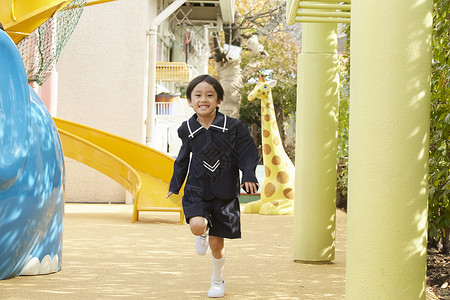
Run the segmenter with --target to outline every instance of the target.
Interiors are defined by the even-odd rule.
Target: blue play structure
[[[4,31],[0,30],[0,280],[20,275],[30,275],[47,274],[59,271],[61,267],[62,241],[64,210],[64,164],[61,144],[57,130],[47,109],[38,96],[29,86],[21,57],[14,43]]]

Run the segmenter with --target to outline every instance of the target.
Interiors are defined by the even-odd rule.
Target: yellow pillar
[[[349,147],[349,176],[346,284],[346,299],[425,299],[427,223],[427,186],[431,55],[432,0],[379,0],[375,1],[352,1],[351,64],[350,136]]]
[[[299,56],[298,71],[296,141],[296,173],[294,218],[294,261],[328,262],[334,259],[335,250],[336,182],[336,160],[338,99],[337,48],[337,24],[314,24],[304,23],[302,33],[302,52]]]

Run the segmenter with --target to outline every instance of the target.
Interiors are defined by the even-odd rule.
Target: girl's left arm
[[[240,187],[245,190],[248,194],[253,194],[257,193],[259,186],[259,184],[254,182],[243,182]]]
[[[246,186],[245,183],[252,183],[259,186],[258,181],[255,174],[256,167],[259,159],[258,154],[257,148],[252,137],[251,136],[248,129],[245,124],[240,120],[238,126],[237,139],[237,143],[236,143],[238,155],[238,166],[242,173],[242,183],[241,187]],[[252,186],[254,190],[254,185],[252,185]],[[245,190],[248,191],[248,189]]]

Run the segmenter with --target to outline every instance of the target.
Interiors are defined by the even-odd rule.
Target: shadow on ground
[[[155,212],[142,212],[138,222],[131,224],[132,206],[122,205],[66,204],[65,226],[63,240],[63,250],[62,271],[51,275],[27,277],[19,277],[0,281],[0,299],[108,299],[119,298],[144,299],[206,299],[211,273],[210,254],[202,257],[195,254],[194,239],[187,225],[178,225],[179,215],[175,213]],[[227,257],[225,273],[227,299],[344,299],[345,283],[346,214],[338,209],[337,220],[336,259],[330,264],[303,264],[293,262],[292,254],[293,216],[266,216],[242,214],[243,239],[226,241]]]

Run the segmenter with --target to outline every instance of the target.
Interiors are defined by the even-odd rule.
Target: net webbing
[[[64,8],[58,12],[25,38],[18,43],[17,47],[23,59],[29,82],[35,82],[40,85],[50,76],[58,60],[62,50],[67,43],[75,28],[78,22],[87,0],[73,0]]]

